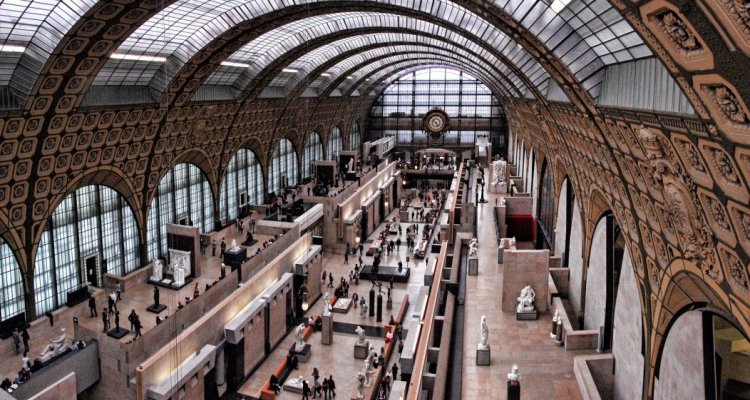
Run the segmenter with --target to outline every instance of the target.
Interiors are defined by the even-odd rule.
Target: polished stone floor
[[[467,277],[465,308],[463,355],[462,371],[463,375],[461,399],[506,399],[506,376],[514,362],[518,364],[521,377],[522,399],[581,399],[573,370],[573,357],[586,352],[567,352],[549,337],[552,314],[541,312],[537,321],[516,321],[514,313],[500,311],[501,292],[503,277],[503,267],[492,260],[497,260],[497,245],[493,210],[495,199],[504,196],[490,193],[484,193],[488,201],[478,206],[479,275]],[[476,347],[480,340],[480,322],[482,314],[486,316],[489,330],[489,341],[491,348],[491,366],[476,366]],[[532,248],[531,243],[518,243],[518,248]]]
[[[357,335],[334,332],[333,344],[329,346],[321,344],[321,332],[316,332],[307,340],[312,346],[312,354],[310,360],[299,368],[290,378],[302,375],[310,382],[313,368],[317,367],[322,377],[332,375],[336,384],[338,398],[346,399],[356,392],[356,372],[364,368],[363,360],[353,358],[353,346]],[[395,283],[392,292],[393,306],[392,310],[383,309],[383,323],[378,323],[375,317],[361,317],[358,309],[351,308],[347,314],[333,313],[334,321],[373,327],[381,327],[388,322],[391,314],[395,314],[400,310],[405,294],[409,294],[410,302],[409,311],[414,307],[414,303],[424,279],[425,261],[434,262],[434,256],[424,260],[410,260],[411,275],[408,283]],[[284,357],[294,341],[294,335],[289,334],[281,343],[241,387],[237,392],[242,395],[258,397],[262,387]],[[343,274],[348,278],[349,271],[353,269],[358,257],[349,257],[349,264],[344,264],[344,255],[325,252],[323,260],[324,270],[333,274],[335,284]],[[405,229],[411,222],[401,222],[403,232],[401,247],[389,256],[383,255],[382,265],[397,265],[399,258],[406,264],[407,249],[405,242]],[[350,285],[350,299],[352,294],[367,295],[371,287],[370,282],[360,281],[359,285]],[[322,314],[322,303],[319,299],[306,314],[306,317]],[[368,243],[377,237],[384,227],[381,223],[374,231],[365,243],[365,250]],[[297,399],[302,397],[297,393],[282,392],[278,398],[283,399]],[[367,337],[378,351],[383,343],[382,338]],[[371,263],[372,257],[364,255],[363,260],[365,264]],[[417,223],[420,236],[425,224]],[[395,210],[388,216],[389,220],[398,214]],[[398,235],[390,235],[388,239],[396,239]],[[324,288],[332,293],[333,288]],[[383,291],[388,287],[384,282]],[[418,205],[415,200],[411,205]]]

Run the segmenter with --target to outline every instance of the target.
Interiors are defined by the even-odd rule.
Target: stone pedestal
[[[332,331],[333,324],[333,320],[332,315],[322,315],[322,338],[321,340],[323,345],[331,345],[333,340],[333,329]]]
[[[478,258],[475,256],[473,256],[468,259],[468,275],[478,275]]]
[[[355,341],[354,348],[354,357],[357,359],[363,359],[367,358],[369,349],[369,341],[365,341],[365,345],[358,345]]]
[[[295,350],[296,345],[292,344],[290,351],[296,355],[298,362],[302,363],[306,363],[309,359],[311,355],[311,345],[309,344],[305,344],[304,348],[300,351]]]
[[[152,304],[151,306],[147,307],[147,311],[151,312],[152,313],[158,314],[165,310],[167,307],[166,305],[162,304]]]
[[[507,382],[507,400],[521,400],[521,388],[519,380],[512,380]]]
[[[516,313],[516,320],[535,320],[538,318],[538,314],[536,310],[531,311],[517,312]]]
[[[491,352],[489,347],[485,349],[479,349],[479,347],[476,351],[476,365],[479,366],[490,366]]]

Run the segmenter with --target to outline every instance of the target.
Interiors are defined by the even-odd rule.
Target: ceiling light
[[[346,76],[348,77],[346,78],[351,80],[355,78],[352,76]]]
[[[572,0],[553,0],[552,5],[551,3],[550,7],[555,13],[558,13],[564,9],[571,1]]]
[[[321,73],[321,76],[324,77],[329,77],[332,75],[329,73]]]
[[[282,69],[282,72],[289,73],[297,73],[298,71],[299,70],[289,68],[286,68]]]
[[[116,59],[129,60],[134,61],[157,62],[166,62],[166,57],[159,56],[139,55],[135,54],[131,54],[113,53],[109,58]]]
[[[221,62],[221,65],[231,67],[245,68],[249,68],[251,66],[250,65],[246,63],[233,62],[227,61],[223,61],[225,62]]]
[[[0,45],[0,52],[15,53],[24,53],[26,49],[26,47],[18,45],[14,45],[4,44],[5,45]]]

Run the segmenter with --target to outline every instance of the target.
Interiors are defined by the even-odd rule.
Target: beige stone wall
[[[700,311],[691,311],[684,314],[677,319],[669,331],[664,345],[658,377],[655,382],[654,393],[654,400],[689,399],[703,398],[705,393],[703,357],[702,324],[702,316]]]
[[[247,376],[257,363],[261,361],[265,355],[264,342],[265,344],[264,336],[265,314],[262,310],[253,319],[251,323],[244,328],[244,376]]]
[[[556,231],[554,241],[554,256],[562,256],[565,250],[565,243],[567,228],[566,222],[568,217],[566,212],[567,184],[567,178],[563,183],[560,193],[557,209],[557,218],[555,227]]]
[[[631,258],[627,248],[624,253],[615,306],[612,354],[615,359],[614,394],[616,400],[640,399],[642,395],[642,385],[644,362],[644,358],[641,352],[642,344],[642,320],[640,310],[640,303]]]
[[[43,391],[32,397],[28,400],[73,400],[77,399],[76,377],[75,373],[70,373]]]
[[[583,329],[590,330],[598,330],[600,326],[604,325],[607,292],[606,277],[607,272],[606,263],[606,219],[602,218],[598,223],[594,231],[586,278],[585,316]]]
[[[569,247],[570,253],[569,257],[570,279],[569,301],[571,306],[571,318],[576,319],[578,314],[581,309],[581,303],[583,275],[583,256],[582,256],[584,237],[583,236],[583,228],[577,199],[574,203],[571,228],[570,241]]]

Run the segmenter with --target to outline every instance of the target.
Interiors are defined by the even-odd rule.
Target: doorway
[[[84,275],[86,279],[91,285],[99,287],[100,285],[98,278],[99,274],[97,274],[98,254],[93,254],[85,257],[83,263],[84,271]]]

